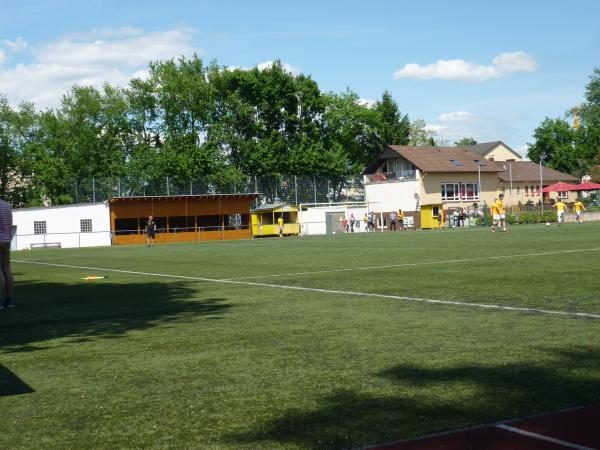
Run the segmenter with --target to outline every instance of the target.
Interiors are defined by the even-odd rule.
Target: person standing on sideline
[[[277,221],[278,225],[278,230],[279,238],[281,239],[283,238],[284,230],[284,221],[282,216],[280,216]]]
[[[392,211],[389,216],[390,221],[389,228],[390,231],[396,231],[396,227],[397,219],[396,211]]]
[[[356,220],[353,214],[354,213],[351,213],[349,223],[350,221],[350,232],[353,233],[354,233],[354,227]]]
[[[504,195],[500,194],[498,198],[494,200],[494,202],[492,205],[492,213],[493,219],[492,232],[495,232],[497,227],[502,227],[502,231],[504,232],[506,231],[505,218],[505,214],[503,206],[503,201]]]
[[[155,245],[156,224],[154,220],[152,215],[150,215],[146,223],[147,245],[147,246],[154,245]]]
[[[345,215],[340,219],[342,228],[344,233],[349,233],[348,222],[348,220]]]
[[[369,229],[373,232],[375,232],[375,217],[373,213],[374,212],[369,212],[368,219],[368,224],[367,228],[369,231]]]
[[[561,223],[564,223],[564,215],[567,209],[567,207],[565,203],[564,203],[559,199],[557,199],[552,207],[556,208],[558,224],[560,227]]]
[[[11,243],[13,235],[13,229],[12,210],[9,204],[0,198],[0,269],[3,279],[3,288],[4,302],[0,305],[0,309],[9,308],[14,306],[13,300],[14,290],[14,281],[11,269],[10,262]]]
[[[583,223],[583,221],[581,217],[582,211],[585,211],[585,208],[583,204],[580,200],[576,200],[574,203],[574,208],[576,215],[576,221],[579,223]]]
[[[397,219],[400,231],[404,231],[404,216],[403,212],[399,207],[397,214]]]
[[[369,227],[368,225],[369,221],[367,213],[365,213],[363,217],[363,221],[365,228],[366,232],[369,232]]]

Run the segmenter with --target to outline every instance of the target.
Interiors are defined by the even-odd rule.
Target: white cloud
[[[501,140],[510,146],[516,131],[524,120],[522,114],[511,112],[506,112],[481,115],[474,113],[463,111],[456,111],[442,113],[437,116],[437,123],[432,123],[427,125],[427,130],[435,132],[439,141],[444,142],[450,145],[464,137],[470,137],[474,139],[478,142],[489,142]],[[515,146],[514,149],[521,154],[526,154],[526,146]]]
[[[295,67],[290,64],[285,62],[281,62],[281,65],[284,70],[289,73],[293,75],[298,75],[302,72],[299,68]],[[273,61],[268,61],[257,64],[257,68],[262,71],[271,67],[272,67],[275,62]]]
[[[363,106],[367,106],[368,108],[372,108],[376,105],[377,101],[373,99],[370,99],[360,98],[355,102],[359,105]]]
[[[402,68],[393,73],[394,79],[410,78],[411,79],[437,79],[471,81],[485,81],[490,79],[501,78],[508,76],[516,72],[532,72],[537,70],[537,64],[534,58],[530,55],[524,52],[516,52],[502,53],[493,58],[491,65],[480,65],[460,59],[448,60],[439,60],[434,63],[426,65],[421,65],[413,63],[407,64]]]
[[[89,85],[99,88],[105,82],[121,86],[126,84],[131,78],[147,75],[147,66],[150,61],[162,60],[180,56],[191,56],[194,52],[191,40],[194,30],[185,28],[154,32],[131,28],[105,29],[84,34],[68,36],[47,44],[30,48],[31,62],[17,64],[16,66],[0,68],[0,91],[7,96],[13,105],[23,101],[31,101],[39,107],[54,107],[58,105],[61,98],[73,85]]]
[[[0,69],[4,63],[5,59],[6,59],[4,50],[0,48]]]
[[[456,111],[454,112],[443,113],[438,116],[438,120],[445,122],[452,122],[463,121],[468,120],[472,118],[471,114],[465,111]]]
[[[28,45],[28,43],[20,37],[17,38],[17,39],[13,41],[9,40],[4,40],[0,41],[2,45],[9,49],[10,51],[14,53],[18,53],[26,49]]]
[[[429,132],[436,133],[438,133],[448,128],[448,126],[439,124],[428,124],[425,126],[425,130]]]

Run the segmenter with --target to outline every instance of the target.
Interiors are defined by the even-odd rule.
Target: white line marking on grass
[[[421,262],[394,264],[390,265],[357,267],[337,269],[331,269],[316,271],[310,271],[291,273],[271,274],[223,279],[223,281],[228,281],[265,278],[320,274],[342,272],[364,270],[371,270],[391,268],[406,267],[426,265],[454,263],[469,262],[485,260],[505,259],[510,258],[522,257],[543,256],[579,252],[598,251],[600,248],[585,249],[566,250],[546,252],[522,254],[491,256],[471,258]]]
[[[547,436],[532,432],[531,432],[514,427],[503,424],[499,424],[495,426],[495,427],[526,436],[549,442],[563,446],[569,448],[581,450],[594,450],[593,448],[572,443]]]
[[[600,319],[600,314],[585,313],[509,306],[490,304],[482,304],[466,302],[423,298],[373,293],[304,287],[272,284],[244,281],[217,279],[190,276],[125,270],[51,263],[19,260],[13,260],[13,262],[27,264],[77,269],[146,276],[209,282],[221,284],[229,284],[292,290],[323,293],[339,295],[368,297],[408,301],[444,305],[461,306],[475,308],[479,308],[520,312],[596,319]]]

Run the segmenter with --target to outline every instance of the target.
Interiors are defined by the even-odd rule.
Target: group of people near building
[[[356,228],[360,228],[361,221],[363,224],[366,232],[375,232],[376,230],[377,215],[373,212],[366,212],[363,217],[362,220],[356,218],[352,212],[349,218],[343,215],[340,219],[341,226],[344,233],[354,233]],[[401,231],[405,229],[405,217],[402,209],[397,209],[399,210],[390,212],[388,218],[388,230],[393,231],[399,230]]]

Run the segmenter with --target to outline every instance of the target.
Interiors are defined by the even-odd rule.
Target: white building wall
[[[110,218],[108,202],[102,203],[68,205],[51,207],[13,209],[13,222],[17,229],[13,244],[16,250],[29,249],[31,244],[52,243],[60,243],[62,248],[79,247],[106,246],[111,245]],[[34,221],[46,221],[46,234],[34,234]],[[81,232],[81,219],[92,219],[92,232]]]
[[[345,217],[349,219],[352,213],[356,220],[354,231],[358,233],[366,231],[365,225],[362,220],[367,211],[366,205],[325,205],[323,206],[308,207],[307,210],[299,211],[299,216],[298,220],[301,225],[301,231],[303,235],[309,235],[326,234],[326,213],[342,213]]]
[[[419,193],[419,179],[408,181],[393,181],[378,183],[367,183],[365,186],[365,199],[369,210],[376,213],[381,212],[387,212],[400,209],[404,211],[417,211],[417,201],[414,195]]]

